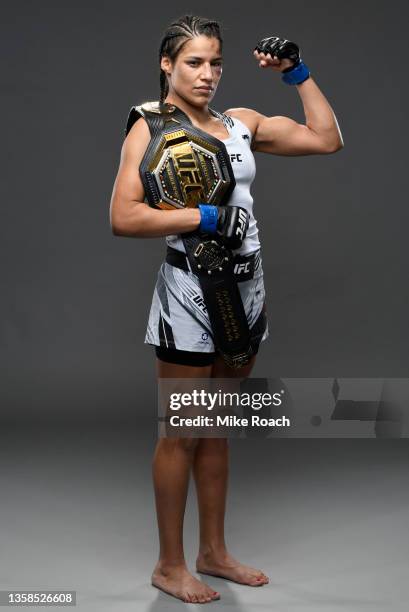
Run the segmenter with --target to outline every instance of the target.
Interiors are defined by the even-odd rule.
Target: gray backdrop
[[[168,609],[170,599],[149,589],[149,575],[157,552],[150,474],[150,458],[155,440],[155,377],[153,349],[142,344],[157,270],[164,253],[164,239],[123,239],[110,234],[108,209],[129,107],[159,95],[158,47],[163,29],[171,19],[190,11],[217,19],[224,25],[225,69],[213,106],[220,110],[236,106],[251,107],[267,115],[287,115],[303,123],[302,105],[295,88],[285,86],[276,72],[259,70],[251,51],[262,36],[277,34],[297,41],[313,76],[335,110],[346,144],[335,156],[281,157],[256,154],[257,175],[253,190],[262,243],[271,337],[262,346],[253,376],[285,377],[406,377],[408,370],[407,198],[406,143],[407,81],[405,69],[408,9],[406,2],[250,2],[247,6],[232,2],[41,2],[2,3],[2,178],[1,453],[4,501],[2,518],[3,588],[77,588],[87,609],[130,610],[143,600],[150,610]],[[400,609],[398,589],[403,593],[407,545],[401,530],[407,510],[407,445],[402,441],[245,441],[233,441],[234,468],[229,528],[237,549],[248,552],[246,559],[275,577],[274,588],[254,590],[214,581],[230,603],[249,610],[261,596],[287,610],[373,609]],[[262,505],[249,501],[254,476],[252,465],[261,480],[253,495],[263,495]],[[249,515],[257,520],[249,531]],[[197,533],[194,519],[187,526]]]
[[[329,156],[285,157],[256,154],[257,174],[253,191],[262,244],[271,336],[261,349],[255,376],[406,376],[409,354],[407,315],[409,303],[407,268],[408,174],[405,170],[407,85],[402,69],[407,50],[405,22],[406,4],[396,1],[392,12],[387,2],[350,4],[331,2],[252,3],[239,11],[235,3],[156,3],[154,11],[131,2],[41,2],[9,2],[3,21],[3,140],[5,147],[3,190],[2,257],[3,265],[2,346],[6,375],[2,390],[8,398],[4,411],[14,415],[34,396],[40,400],[35,412],[47,410],[48,398],[64,393],[68,411],[91,412],[91,404],[77,401],[85,392],[90,398],[103,389],[103,398],[121,396],[115,413],[134,411],[133,402],[126,402],[136,391],[150,393],[154,378],[152,348],[142,344],[157,270],[164,253],[163,239],[126,239],[112,236],[107,211],[118,164],[127,112],[132,104],[158,98],[158,46],[163,29],[172,18],[189,10],[219,19],[224,26],[225,70],[213,105],[221,110],[234,106],[250,107],[268,115],[283,114],[303,122],[302,106],[296,89],[283,85],[277,72],[260,70],[251,53],[259,37],[275,32],[298,41],[311,72],[337,114],[345,142],[344,150]],[[150,406],[139,407],[150,415]]]

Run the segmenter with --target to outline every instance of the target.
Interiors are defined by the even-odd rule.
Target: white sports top
[[[241,206],[247,210],[250,216],[249,225],[246,236],[241,247],[233,252],[236,254],[246,255],[258,250],[260,246],[258,235],[257,222],[253,213],[253,199],[250,192],[250,188],[256,173],[256,167],[254,157],[250,147],[251,143],[252,135],[248,127],[244,124],[240,120],[218,112],[217,115],[223,122],[230,135],[228,139],[222,141],[225,145],[230,158],[231,163],[236,182],[236,184],[227,205]],[[166,241],[168,245],[182,252],[186,252],[180,234],[166,236]]]

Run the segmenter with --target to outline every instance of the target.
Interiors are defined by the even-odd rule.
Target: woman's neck
[[[165,100],[165,102],[169,104],[173,104],[185,113],[191,119],[192,123],[200,124],[203,125],[207,123],[212,117],[207,104],[202,107],[197,107],[192,105],[188,103],[178,96],[174,95],[168,94]]]

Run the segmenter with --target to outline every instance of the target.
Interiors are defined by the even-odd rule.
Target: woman
[[[248,108],[229,109],[222,114],[208,109],[222,75],[222,41],[218,23],[199,17],[186,16],[175,22],[166,30],[160,49],[160,69],[161,101],[175,105],[186,114],[194,126],[224,142],[231,159],[236,185],[228,204],[244,208],[248,212],[249,223],[247,233],[237,254],[247,257],[259,254],[258,232],[252,209],[250,186],[254,176],[254,151],[280,155],[301,155],[333,153],[344,145],[334,114],[326,99],[308,73],[304,72],[304,81],[296,85],[304,108],[306,124],[302,125],[286,117],[268,117]],[[153,472],[161,554],[152,576],[152,584],[185,602],[202,603],[218,599],[219,594],[191,574],[186,565],[182,543],[183,521],[190,472],[192,468],[197,492],[200,524],[200,544],[196,565],[197,572],[223,577],[242,584],[258,586],[268,583],[268,578],[262,571],[244,565],[229,554],[224,537],[224,521],[228,472],[228,444],[226,439],[171,439],[161,438],[157,443],[153,464]],[[158,378],[246,378],[253,368],[259,343],[267,337],[261,260],[258,256],[253,278],[238,284],[252,331],[252,355],[247,364],[239,368],[229,367],[214,347],[208,318],[196,301],[185,300],[190,286],[200,293],[200,287],[190,270],[163,263],[160,270],[149,319],[146,342],[156,346]],[[140,117],[130,129],[123,146],[120,165],[111,200],[111,225],[115,235],[141,237],[166,237],[169,249],[184,252],[181,234],[199,229],[203,220],[201,211],[198,207],[167,210],[154,209],[144,203],[145,194],[139,173],[139,167],[151,138],[146,121]],[[268,48],[261,45],[253,53],[260,67],[290,74],[295,61],[263,52]]]

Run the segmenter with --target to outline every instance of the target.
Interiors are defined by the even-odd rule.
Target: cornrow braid
[[[174,62],[182,48],[188,40],[192,40],[195,36],[204,35],[217,38],[222,49],[223,42],[218,22],[197,16],[189,15],[185,15],[176,21],[170,24],[166,30],[162,39],[159,52],[159,64],[163,56],[168,56],[172,62]],[[164,71],[160,68],[160,102],[163,103],[168,93],[168,82]]]

